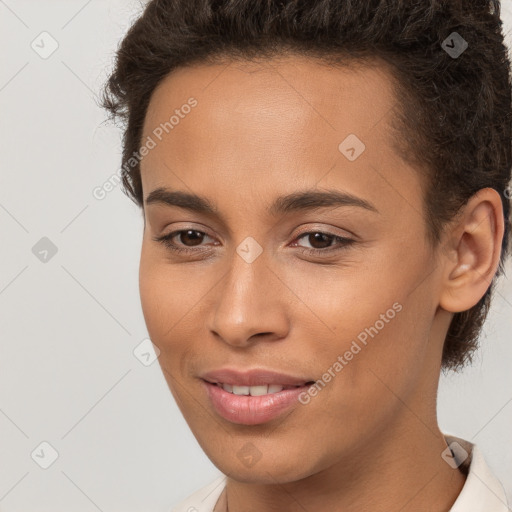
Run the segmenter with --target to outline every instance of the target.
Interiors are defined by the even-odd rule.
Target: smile
[[[225,391],[236,395],[255,396],[260,396],[277,393],[285,390],[297,388],[304,385],[290,386],[284,386],[276,384],[265,385],[249,386],[239,385],[235,385],[220,383],[214,383]]]

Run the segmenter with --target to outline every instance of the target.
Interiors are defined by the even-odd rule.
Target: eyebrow
[[[275,216],[302,211],[308,211],[326,207],[354,206],[378,213],[378,209],[371,203],[361,198],[348,193],[335,190],[319,191],[298,191],[276,198],[268,210],[270,215]],[[218,207],[206,198],[195,194],[182,191],[173,191],[165,188],[159,187],[148,194],[145,204],[161,204],[169,206],[176,206],[191,211],[221,217]]]

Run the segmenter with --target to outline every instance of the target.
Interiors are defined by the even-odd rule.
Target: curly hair
[[[392,122],[397,134],[395,147],[426,179],[423,210],[432,248],[439,243],[443,229],[479,189],[490,187],[498,191],[502,199],[505,228],[498,269],[483,297],[469,310],[454,314],[445,339],[442,358],[442,369],[456,371],[471,362],[489,307],[496,280],[504,271],[504,262],[509,252],[511,224],[510,214],[511,144],[511,66],[503,35],[500,0],[150,0],[116,49],[114,68],[102,90],[101,105],[113,120],[121,120],[124,127],[121,179],[124,192],[143,209],[140,165],[131,163],[141,143],[143,124],[152,93],[163,78],[179,67],[239,59],[269,58],[286,54],[311,57],[334,66],[379,61],[391,68],[399,109]],[[468,44],[461,55],[450,55],[445,45],[453,46],[453,36]]]

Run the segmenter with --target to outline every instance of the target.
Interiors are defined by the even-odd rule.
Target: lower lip
[[[311,384],[270,394],[260,396],[238,395],[228,392],[218,385],[203,381],[205,387],[210,400],[218,414],[230,422],[245,425],[253,425],[265,423],[277,417],[298,403],[298,399],[299,395],[307,390]]]

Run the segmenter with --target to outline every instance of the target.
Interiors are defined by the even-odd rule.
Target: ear
[[[498,268],[504,231],[504,218],[501,198],[497,191],[491,188],[485,188],[480,190],[471,197],[445,235],[447,239],[442,261],[445,268],[439,305],[444,309],[451,312],[461,312],[469,309],[477,303],[486,292]]]

